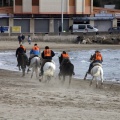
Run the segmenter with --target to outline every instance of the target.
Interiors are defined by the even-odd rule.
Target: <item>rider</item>
[[[44,51],[43,51],[41,55],[42,59],[41,68],[41,72],[40,76],[43,75],[43,71],[44,73],[43,68],[43,67],[46,62],[51,62],[52,61],[52,57],[56,56],[55,55],[55,53],[48,47],[50,46],[46,46]]]
[[[59,57],[60,61],[60,71],[59,75],[61,73],[61,69],[63,65],[63,64],[67,59],[67,63],[68,62],[72,63],[71,62],[69,58],[69,54],[65,51],[64,50],[61,54],[60,59]],[[74,75],[75,75],[74,71],[73,74]]]
[[[102,63],[103,61],[102,55],[101,55],[100,51],[96,50],[98,51],[95,51],[94,55],[91,57],[91,61],[92,59],[93,61],[90,65],[87,73],[91,73],[90,72],[92,68],[94,63],[99,62],[97,63]]]
[[[60,59],[60,66],[61,68],[65,60],[68,60],[70,62],[68,53],[65,52],[67,51],[63,51],[61,54]]]
[[[19,45],[21,46],[17,48],[16,53],[17,60],[18,62],[17,66],[20,66],[19,59],[21,54],[23,54],[25,57],[27,62],[28,60],[28,58],[26,54],[25,55],[26,51],[26,49],[23,45]]]
[[[29,64],[30,66],[31,59],[36,56],[40,57],[40,49],[37,44],[33,44],[35,45],[33,47],[30,51]]]

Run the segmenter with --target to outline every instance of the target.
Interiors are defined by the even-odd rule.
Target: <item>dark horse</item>
[[[65,59],[63,64],[60,68],[59,78],[60,80],[62,75],[63,77],[63,84],[65,80],[66,75],[67,76],[69,76],[69,85],[70,85],[73,73],[74,73],[74,65],[69,61],[71,60]],[[60,56],[59,58],[59,62],[61,65],[61,61],[62,63]]]
[[[26,55],[24,54],[19,54],[18,61],[18,66],[20,71],[22,68],[22,76],[26,76],[25,75],[26,66],[28,65],[28,59]]]

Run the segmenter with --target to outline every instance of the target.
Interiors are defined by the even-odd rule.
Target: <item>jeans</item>
[[[102,61],[98,60],[96,60],[92,62],[89,67],[88,72],[90,72],[93,66],[93,64],[99,62],[97,63],[102,63]]]

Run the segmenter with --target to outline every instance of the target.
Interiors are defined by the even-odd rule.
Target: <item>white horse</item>
[[[34,71],[36,74],[36,78],[38,78],[40,69],[40,58],[36,56],[37,57],[33,57],[31,60],[30,65],[28,68],[27,73],[28,73],[30,68],[32,68],[32,70],[31,79],[33,76]]]
[[[95,66],[91,69],[90,73],[93,78],[92,79],[90,83],[90,87],[92,85],[92,81],[95,80],[96,80],[96,87],[98,87],[98,78],[102,79],[101,80],[101,85],[103,85],[103,72],[102,65],[99,63],[94,63],[93,66]],[[87,74],[88,74],[87,72],[84,78],[84,80],[86,80]]]
[[[44,66],[43,65],[43,70],[44,72],[42,77],[40,80],[40,82],[42,78],[43,80],[43,76],[45,79],[45,81],[50,81],[51,79],[54,75],[56,68],[55,62],[52,60],[52,62],[46,62]]]

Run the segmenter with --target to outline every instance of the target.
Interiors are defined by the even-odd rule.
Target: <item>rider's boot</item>
[[[73,72],[73,75],[75,75],[75,72]]]

